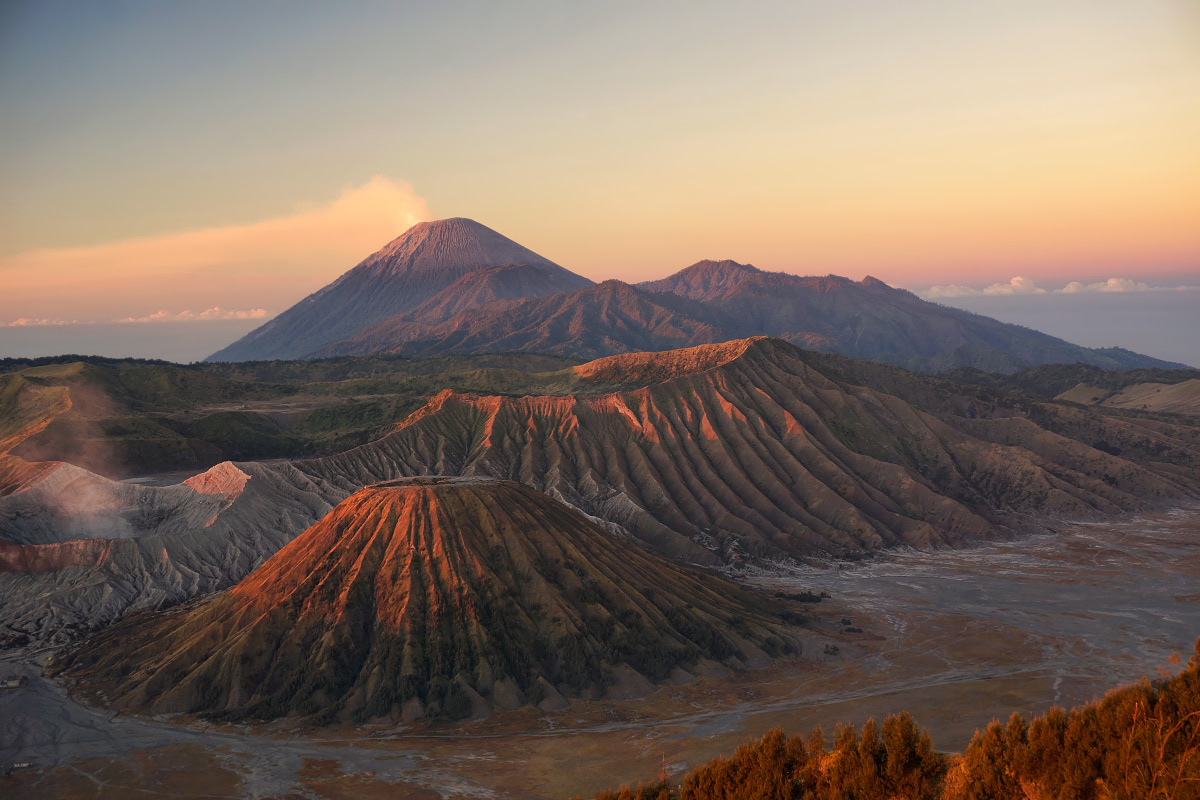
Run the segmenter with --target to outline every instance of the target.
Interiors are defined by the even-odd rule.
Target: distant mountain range
[[[1107,368],[1180,367],[1121,348],[1088,349],[1033,330],[929,302],[868,276],[861,283],[837,276],[807,277],[765,271],[732,261],[703,261],[663,279],[634,285],[612,280],[598,284],[564,269],[475,221],[457,218],[417,225],[329,285],[208,359],[214,361],[289,359],[386,353],[414,356],[531,351],[590,358],[627,352],[672,349],[760,335],[782,338],[804,347],[933,372],[963,366],[1005,373],[1044,363],[1085,363]]]

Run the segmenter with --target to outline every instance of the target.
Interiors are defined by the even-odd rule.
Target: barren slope
[[[119,709],[200,712],[224,718],[318,715],[318,720],[443,714],[454,718],[532,703],[561,703],[560,693],[599,695],[615,684],[624,691],[705,660],[741,664],[794,648],[780,616],[786,609],[717,578],[672,566],[597,527],[577,512],[523,485],[486,479],[424,478],[368,486],[356,493],[231,590],[182,612],[143,615],[87,641],[71,658],[71,673]]]
[[[1193,378],[1179,383],[1169,384],[1152,382],[1136,384],[1113,390],[1081,384],[1058,395],[1058,399],[1090,405],[1096,403],[1103,406],[1190,415],[1200,415],[1200,379]]]
[[[136,609],[175,603],[227,587],[238,581],[331,508],[331,500],[344,494],[324,492],[288,465],[219,465],[187,485],[151,487],[115,482],[65,464],[28,465],[13,458],[30,476],[22,490],[0,499],[0,646],[17,646],[28,642],[64,643]],[[233,472],[245,476],[242,490],[228,480]]]

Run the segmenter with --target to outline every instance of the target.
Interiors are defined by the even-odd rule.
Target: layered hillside
[[[781,619],[787,609],[717,578],[670,565],[596,525],[577,512],[523,485],[496,480],[430,477],[379,484],[358,491],[230,591],[179,612],[142,615],[88,640],[69,660],[69,673],[116,708],[154,712],[193,712],[228,719],[315,715],[317,719],[478,715],[531,703],[547,708],[562,704],[562,696],[599,696],[613,686],[628,691],[702,662],[741,664],[796,650],[794,639]]]
[[[467,219],[455,218],[418,224],[333,282],[236,342],[209,357],[209,361],[235,361],[298,358],[356,334],[365,327],[417,307],[472,271],[506,265],[539,265],[551,276],[550,291],[560,291],[564,283],[584,280],[483,225]]]

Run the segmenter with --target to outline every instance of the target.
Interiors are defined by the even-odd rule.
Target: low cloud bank
[[[963,285],[937,285],[917,293],[921,296],[930,299],[994,296],[1023,296],[1053,294],[1124,293],[1198,290],[1200,286],[1185,286],[1165,287],[1153,286],[1129,278],[1113,277],[1101,282],[1089,283],[1073,281],[1058,289],[1048,289],[1037,286],[1033,280],[1022,276],[1016,276],[1006,283],[996,283],[981,289]]]
[[[132,323],[220,320],[237,320],[264,319],[268,315],[265,309],[259,308],[244,310],[224,310],[219,307],[215,306],[198,313],[188,310],[173,314],[163,310],[143,317],[128,317],[116,321],[123,324]]]
[[[68,320],[44,318],[32,318],[22,317],[9,322],[0,322],[0,327],[9,328],[39,327],[62,326],[81,324],[76,320]]]
[[[128,317],[114,320],[90,321],[22,317],[8,322],[0,322],[0,328],[60,327],[65,326],[103,324],[108,323],[129,324],[167,322],[248,320],[266,319],[267,311],[261,308],[242,310],[225,310],[215,306],[200,312],[188,310],[174,313],[163,310],[141,317]]]

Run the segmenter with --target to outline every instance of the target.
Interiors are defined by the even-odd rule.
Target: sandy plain
[[[298,731],[285,725],[216,727],[198,721],[127,719],[79,705],[62,687],[39,676],[46,653],[21,653],[0,664],[0,674],[20,673],[30,678],[25,688],[0,691],[0,766],[30,762],[0,777],[0,795],[8,797],[224,797],[283,798],[402,797],[566,798],[657,776],[664,760],[675,775],[777,725],[792,733],[821,724],[829,735],[838,726],[909,709],[930,732],[940,750],[957,750],[988,720],[1083,702],[1116,685],[1171,670],[1173,654],[1186,661],[1200,632],[1200,508],[1193,507],[1115,523],[1061,525],[1052,533],[958,550],[894,551],[863,562],[818,562],[756,570],[741,577],[766,591],[825,591],[831,597],[812,605],[812,642],[804,659],[780,661],[764,669],[662,689],[639,701],[581,702],[551,716],[529,709],[481,721]]]

